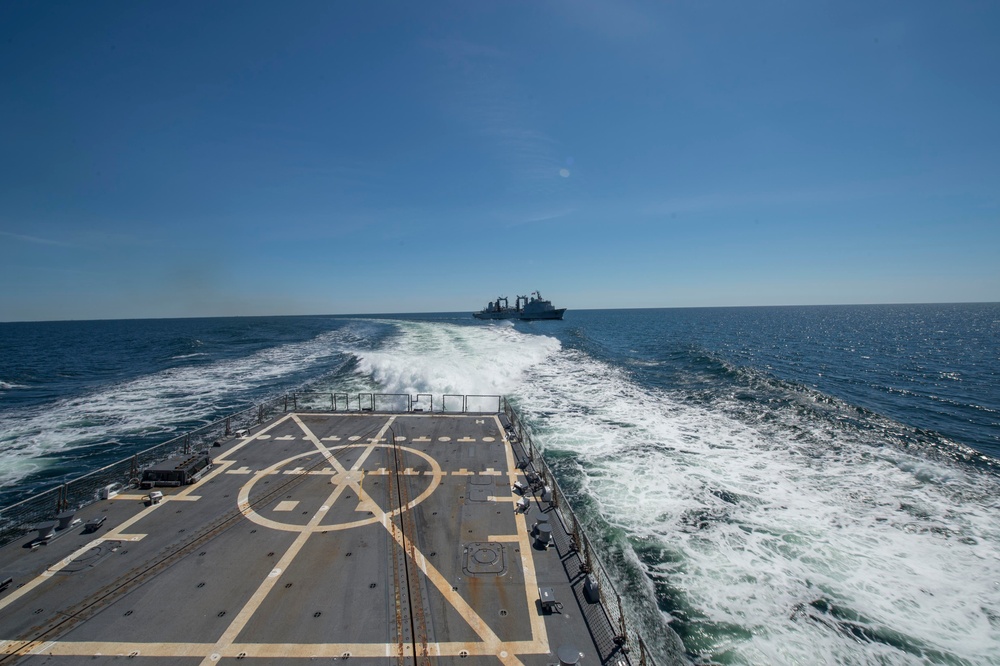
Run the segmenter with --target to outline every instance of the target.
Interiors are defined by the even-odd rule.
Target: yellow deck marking
[[[122,642],[0,641],[0,654],[41,654],[63,656],[128,655],[135,654],[145,657],[203,657],[202,665],[206,666],[221,658],[250,657],[267,658],[290,657],[338,658],[347,653],[356,657],[384,658],[393,654],[396,644],[370,643],[366,644],[348,643],[300,644],[276,643],[238,643],[234,641],[327,513],[320,509],[305,526],[297,526],[298,536],[216,643]],[[412,552],[414,562],[430,582],[469,624],[483,642],[428,643],[428,651],[435,656],[458,656],[462,654],[497,657],[502,663],[514,666],[522,663],[514,654],[542,654],[550,652],[543,617],[534,612],[537,579],[524,515],[516,514],[516,534],[489,535],[489,541],[518,543],[532,634],[531,641],[502,641],[468,603],[414,546]],[[406,553],[403,535],[392,529],[390,517],[362,489],[364,473],[360,468],[375,446],[369,444],[350,471],[345,469],[308,429],[295,414],[290,414],[235,447],[230,454],[289,418],[293,418],[332,466],[324,471],[338,480],[323,507],[331,505],[346,487],[355,490],[361,502],[371,503],[377,519]],[[169,501],[192,501],[198,498],[190,493],[200,484],[225,471],[236,461],[218,459],[218,467],[196,484],[175,495],[165,497],[161,504],[148,506],[113,532],[91,542],[0,602],[2,608],[102,541],[145,536],[121,532]],[[241,491],[240,507],[246,514],[250,486],[259,478],[276,473],[285,460],[257,474]],[[509,476],[512,482],[518,477],[512,450],[508,445],[505,449]],[[427,495],[434,491],[444,475],[436,461],[428,458],[435,470]],[[391,417],[378,436],[383,436],[395,417]],[[451,474],[464,475],[475,474],[463,469]],[[413,508],[423,495],[408,504],[406,508]],[[418,456],[421,451],[400,447]],[[498,417],[494,417],[499,430],[503,432]],[[507,498],[490,498],[505,502]],[[382,469],[375,473],[389,473]]]
[[[213,652],[221,654],[224,649],[231,646],[280,578],[290,565],[326,515],[326,511],[320,510],[315,513],[301,530],[269,575],[265,578],[214,646]],[[360,503],[369,504],[378,509],[374,502],[362,489],[363,473],[360,468],[375,446],[367,445],[350,470],[346,469],[330,450],[326,448],[296,414],[291,414],[292,418],[305,434],[305,439],[309,440],[323,455],[335,471],[340,482],[335,484],[333,489],[323,506],[332,506],[347,487],[356,492]],[[242,510],[244,504],[249,509],[249,488],[253,482],[247,484],[241,489],[239,502]],[[392,424],[395,417],[390,417],[376,437],[382,437]],[[209,666],[213,661],[210,654],[203,659],[202,666]]]
[[[527,608],[535,609],[535,596],[537,592],[537,578],[531,553],[533,552],[530,542],[524,514],[516,513],[515,518],[516,527],[515,532],[518,538],[520,555],[524,577],[524,583]],[[543,652],[548,652],[548,639],[543,617],[536,613],[529,612],[533,641],[541,646],[545,646]],[[517,470],[512,446],[504,446],[508,471],[513,478],[516,474]],[[500,432],[504,432],[498,416],[493,417]]]
[[[55,564],[51,566],[33,579],[0,600],[0,610],[1,610],[48,580],[57,572],[90,550],[105,541],[122,540],[139,535],[127,535],[124,531],[147,516],[152,512],[172,501],[183,500],[189,496],[194,489],[223,472],[235,462],[223,458],[232,454],[259,436],[271,430],[290,417],[286,416],[279,419],[253,436],[245,439],[215,461],[215,468],[200,480],[179,493],[165,496],[159,504],[152,504],[139,511],[136,515],[117,526],[102,536],[92,540]]]
[[[385,658],[391,656],[396,644],[364,643],[234,643],[222,648],[210,643],[160,642],[140,643],[136,642],[86,641],[75,642],[61,641],[11,641],[0,641],[0,655],[29,654],[59,656],[128,656],[135,651],[141,657],[169,657],[178,658],[203,657],[214,653],[225,658],[234,658],[244,654],[246,658],[310,658],[338,658],[349,652],[352,657]],[[457,656],[464,652],[472,656],[496,655],[496,648],[485,643],[461,642],[428,643],[429,652],[434,656]],[[533,641],[515,641],[501,644],[504,651],[525,654],[537,653],[537,647]]]

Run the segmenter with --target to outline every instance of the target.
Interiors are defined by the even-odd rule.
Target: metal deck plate
[[[26,538],[0,549],[0,575],[14,577],[15,583],[0,594],[0,663],[57,664],[103,664],[124,657],[147,663],[207,665],[220,663],[293,664],[349,659],[363,663],[552,664],[579,646],[583,663],[627,663],[627,657],[598,643],[612,628],[581,599],[579,571],[564,530],[550,550],[534,549],[529,527],[547,507],[534,501],[527,514],[516,513],[511,484],[525,478],[515,465],[524,453],[509,442],[496,415],[333,413],[287,414],[216,450],[213,470],[195,485],[164,490],[164,500],[154,505],[137,489],[88,506],[76,515],[84,521],[101,515],[109,518],[94,534],[83,534],[83,525],[48,545],[30,549]],[[562,606],[559,614],[543,610],[538,589],[549,590]]]

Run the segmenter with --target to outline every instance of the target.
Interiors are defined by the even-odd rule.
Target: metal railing
[[[64,511],[81,508],[97,500],[101,491],[108,486],[128,487],[137,485],[142,469],[172,456],[207,449],[214,441],[230,437],[238,432],[266,421],[283,407],[283,398],[245,409],[149,448],[37,494],[0,510],[0,545],[5,544],[31,531],[34,524],[47,520]]]
[[[596,550],[582,529],[580,522],[547,463],[539,452],[532,440],[530,432],[525,428],[517,413],[507,400],[503,399],[501,405],[502,411],[510,421],[512,430],[533,466],[538,469],[544,485],[551,489],[551,510],[557,514],[581,562],[580,573],[592,575],[596,580],[601,603],[614,633],[613,641],[627,654],[637,653],[639,665],[651,665],[656,664],[643,638],[626,615],[621,595],[617,591],[612,579],[598,557]]]

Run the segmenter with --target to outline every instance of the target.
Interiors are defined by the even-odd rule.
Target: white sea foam
[[[548,415],[538,419],[548,446],[576,453],[584,471],[584,493],[598,501],[603,517],[637,538],[657,542],[670,556],[645,565],[649,575],[671,589],[689,617],[687,648],[704,658],[734,663],[921,663],[933,653],[985,664],[1000,656],[1000,519],[997,477],[965,465],[925,458],[896,448],[830,420],[810,421],[792,409],[773,425],[750,424],[728,415],[731,405],[689,406],[664,393],[642,389],[616,370],[570,350],[534,372],[524,388],[529,408]]]
[[[24,385],[17,384],[12,382],[7,382],[0,379],[0,390],[10,390],[18,388],[25,388]]]
[[[994,663],[1000,651],[1000,490],[995,474],[898,448],[878,435],[789,403],[770,419],[740,418],[739,399],[719,398],[707,405],[690,404],[678,396],[639,386],[624,372],[543,336],[523,334],[508,326],[473,327],[403,323],[400,338],[379,351],[359,352],[359,372],[371,375],[388,392],[500,392],[519,397],[544,446],[572,454],[577,459],[582,493],[596,501],[602,518],[647,547],[653,543],[663,554],[641,560],[644,571],[687,617],[683,622],[687,649],[701,660],[743,664],[801,664]]]
[[[474,327],[435,323],[401,322],[401,335],[390,346],[377,350],[353,350],[359,360],[358,372],[373,378],[381,389],[390,393],[406,393],[505,394],[517,389],[529,369],[543,362],[561,347],[553,337],[524,335],[508,324]]]
[[[357,334],[350,324],[343,329],[323,334],[309,341],[266,349],[244,358],[219,361],[201,366],[186,366],[169,369],[106,388],[86,396],[62,400],[42,408],[6,411],[0,415],[0,487],[11,485],[51,463],[50,454],[99,443],[112,443],[129,434],[167,432],[173,423],[205,418],[228,404],[235,408],[240,405],[239,394],[266,388],[323,360],[356,340]]]

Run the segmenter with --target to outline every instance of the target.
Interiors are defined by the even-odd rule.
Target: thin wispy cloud
[[[12,232],[0,231],[0,236],[1,236],[23,242],[41,245],[64,247],[70,247],[73,245],[67,242],[28,235],[14,233]]]

